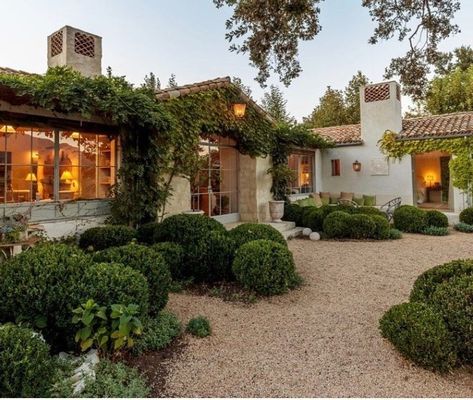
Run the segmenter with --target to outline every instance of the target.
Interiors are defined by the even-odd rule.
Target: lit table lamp
[[[65,170],[61,175],[60,180],[67,184],[72,184],[73,177],[70,171],[69,170]]]
[[[36,200],[37,182],[37,178],[35,174],[36,173],[29,172],[31,173],[28,173],[25,179],[25,181],[33,183],[32,184],[31,192],[32,196],[32,200]]]

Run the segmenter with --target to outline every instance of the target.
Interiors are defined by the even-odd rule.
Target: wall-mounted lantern
[[[357,159],[355,162],[353,162],[352,166],[354,171],[356,172],[360,172],[361,170],[361,165],[362,167],[361,161],[360,163]]]
[[[236,103],[234,104],[233,105],[233,111],[236,118],[242,118],[245,116],[246,108],[246,104],[244,103]]]

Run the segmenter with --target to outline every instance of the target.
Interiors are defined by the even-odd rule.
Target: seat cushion
[[[321,207],[323,204],[322,200],[319,194],[320,193],[312,193],[310,196],[314,201],[317,207]]]
[[[354,195],[354,193],[352,192],[341,192],[340,199],[353,201]]]
[[[330,204],[337,204],[340,198],[340,193],[330,193]]]
[[[356,203],[360,206],[364,206],[365,205],[364,198],[362,197],[355,197],[354,196],[353,201]]]
[[[375,206],[376,204],[376,196],[374,195],[363,195],[364,202],[364,206]]]

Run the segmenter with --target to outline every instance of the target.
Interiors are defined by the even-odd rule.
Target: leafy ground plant
[[[202,338],[209,336],[211,334],[211,330],[210,323],[207,318],[206,318],[202,316],[198,316],[193,318],[188,322],[186,329],[186,331],[190,333],[195,336]]]

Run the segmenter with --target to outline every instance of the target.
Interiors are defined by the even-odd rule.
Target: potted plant
[[[291,183],[296,179],[296,175],[294,171],[284,164],[275,165],[267,171],[272,176],[273,184],[272,182],[271,192],[273,195],[273,200],[269,202],[270,215],[273,222],[282,222],[281,218],[284,216],[284,205],[287,199],[287,195],[289,194],[289,188]]]

